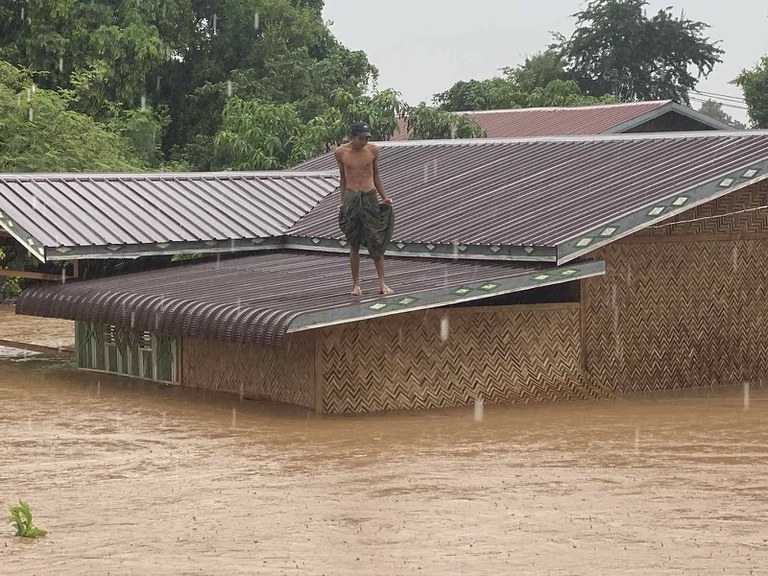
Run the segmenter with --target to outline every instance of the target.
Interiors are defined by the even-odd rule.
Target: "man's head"
[[[371,137],[371,132],[368,124],[360,121],[352,122],[350,129],[351,139],[351,143],[360,146],[365,145]]]

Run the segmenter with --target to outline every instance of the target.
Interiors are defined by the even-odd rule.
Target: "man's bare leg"
[[[384,270],[383,257],[380,257],[374,260],[379,282],[379,288],[380,294],[385,295],[393,294],[395,292],[387,286],[384,279]]]
[[[358,296],[362,294],[359,278],[360,255],[359,257],[360,246],[352,246],[350,253],[350,265],[353,282],[353,288],[351,294],[354,296]]]

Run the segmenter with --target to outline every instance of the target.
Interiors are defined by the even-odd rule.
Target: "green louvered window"
[[[175,337],[153,335],[147,332],[97,323],[76,322],[76,357],[78,367],[91,370],[121,374],[151,380],[174,383],[178,381],[177,373],[178,341]]]

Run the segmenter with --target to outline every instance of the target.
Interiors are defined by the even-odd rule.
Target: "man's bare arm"
[[[382,199],[385,203],[390,203],[391,201],[386,194],[383,183],[381,179],[379,170],[378,161],[379,150],[376,148],[373,163],[373,169],[374,185],[380,195]]]
[[[339,147],[335,151],[335,156],[339,170],[340,176],[340,208],[343,207],[344,201],[344,193],[346,189],[346,180],[343,161],[342,160],[342,155],[343,153]]]

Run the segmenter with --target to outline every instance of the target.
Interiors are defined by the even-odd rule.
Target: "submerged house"
[[[471,118],[482,128],[488,138],[508,138],[636,133],[714,130],[733,131],[733,127],[671,100],[581,106],[525,108],[458,112]],[[400,119],[393,141],[407,140],[409,136],[405,122]]]
[[[262,252],[104,279],[35,286],[24,291],[17,302],[17,313],[73,319],[77,322],[77,362],[83,368],[297,404],[324,414],[463,405],[482,397],[487,402],[518,402],[611,396],[634,391],[735,384],[762,379],[768,365],[768,298],[768,131],[383,143],[380,168],[396,209],[396,228],[386,261],[388,280],[398,294],[378,297],[372,263],[362,262],[364,297],[351,298],[346,244],[334,221],[338,200],[331,184],[313,206],[269,234],[247,239]],[[308,162],[285,175],[273,174],[271,186],[292,189],[287,178],[332,179],[332,154]],[[30,195],[19,188],[17,200],[31,206]],[[227,184],[223,184],[218,206],[227,206]],[[243,218],[252,223],[273,210]],[[134,250],[106,243],[103,250]],[[172,175],[167,175],[169,190],[176,190]],[[171,236],[162,244],[183,241]],[[132,188],[130,176],[121,185]]]

